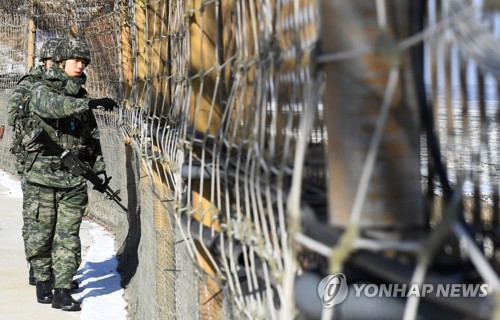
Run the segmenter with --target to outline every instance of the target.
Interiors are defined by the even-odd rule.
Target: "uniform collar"
[[[78,77],[71,77],[67,76],[63,70],[56,65],[52,65],[45,73],[45,79],[49,81],[53,86],[67,94],[72,95],[78,95],[86,81],[86,75],[82,73],[82,76]]]

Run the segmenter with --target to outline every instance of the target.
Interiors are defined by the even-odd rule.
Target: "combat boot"
[[[35,286],[36,284],[36,279],[34,275],[34,271],[32,266],[33,265],[29,264],[29,284]]]
[[[47,304],[52,302],[53,300],[53,296],[51,288],[51,282],[50,280],[48,281],[37,281],[36,284],[36,291],[37,301],[40,303]]]
[[[56,288],[54,291],[54,297],[52,301],[52,308],[60,309],[64,311],[80,311],[81,309],[80,304],[79,302],[74,300],[71,295],[70,293],[70,289],[60,288]]]

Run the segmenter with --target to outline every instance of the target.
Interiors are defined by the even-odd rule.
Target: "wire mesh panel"
[[[0,105],[1,114],[0,119],[0,162],[4,168],[14,171],[14,158],[9,151],[11,144],[10,136],[12,131],[7,124],[7,102],[12,90],[20,79],[28,70],[27,63],[28,33],[29,33],[27,16],[12,10],[8,5],[8,3],[4,3],[0,8]]]
[[[498,237],[500,208],[498,203],[500,178],[498,169],[500,133],[498,123],[500,111],[498,103],[498,60],[495,53],[500,46],[498,7],[486,5],[482,6],[478,2],[456,1],[429,1],[428,12],[428,22],[429,28],[447,27],[439,37],[431,38],[426,42],[426,76],[427,94],[431,102],[439,148],[442,152],[442,162],[445,169],[431,165],[424,169],[424,176],[438,175],[440,179],[429,179],[427,188],[433,194],[440,194],[449,198],[453,192],[463,195],[460,201],[464,209],[457,219],[463,219],[473,230],[475,244],[498,273],[499,261]],[[433,222],[442,218],[439,214],[440,210],[435,210]],[[493,287],[494,278],[485,278]],[[484,276],[484,264],[480,273]],[[439,196],[434,202],[439,202]]]
[[[496,12],[482,13],[479,8],[465,2],[459,1],[436,2],[429,1],[429,29],[452,24],[454,32],[446,31],[438,38],[431,38],[426,43],[426,55],[428,63],[425,65],[427,94],[432,104],[438,141],[449,182],[428,180],[431,192],[449,193],[450,186],[464,195],[465,219],[484,230],[482,224],[491,225],[498,210],[498,205],[494,203],[498,197],[498,171],[495,164],[498,157],[498,119],[497,80],[495,60],[488,52],[498,44],[496,25],[497,16]],[[424,177],[431,176],[436,171],[436,167],[423,168]],[[435,188],[434,182],[438,183],[438,189]]]
[[[20,79],[27,71],[27,60],[26,53],[28,46],[28,19],[25,15],[17,14],[1,13],[0,28],[0,54],[2,58],[0,64],[0,90],[5,90],[12,89]]]
[[[329,121],[329,139],[341,139],[329,147],[330,181],[338,181],[343,169],[362,168],[352,190],[340,202],[353,197],[352,208],[342,208],[332,214],[346,213],[347,227],[332,250],[304,239],[303,243],[328,256],[331,268],[336,272],[360,268],[382,281],[417,284],[432,283],[453,275],[453,282],[463,285],[486,284],[492,293],[483,299],[468,296],[433,312],[451,315],[457,313],[480,318],[497,318],[498,310],[491,306],[499,299],[498,259],[494,259],[494,236],[498,231],[493,212],[498,210],[498,178],[494,162],[487,160],[498,157],[498,113],[495,47],[500,43],[495,33],[498,6],[476,2],[450,1],[406,2],[408,6],[404,11],[405,2],[375,1],[352,1],[348,3],[326,2],[322,11],[323,18],[336,17],[322,26],[338,31],[337,40],[324,36],[326,52],[317,58],[325,65],[326,74],[333,76],[333,82],[341,86],[341,90],[325,93],[331,110],[337,111],[334,125]],[[401,100],[417,98],[422,130],[422,172],[430,206],[424,213],[431,229],[422,233],[425,227],[416,225],[396,234],[400,239],[395,246],[386,241],[391,234],[390,229],[422,219],[417,205],[400,206],[394,213],[397,218],[389,223],[385,232],[374,232],[373,226],[382,223],[387,213],[386,203],[391,206],[403,199],[398,191],[391,192],[392,196],[374,197],[370,192],[381,193],[375,187],[382,183],[393,183],[406,193],[413,189],[399,184],[415,182],[410,176],[403,177],[390,174],[391,169],[383,167],[397,158],[400,165],[411,152],[419,150],[416,144],[398,157],[393,155],[378,163],[389,148],[385,143],[398,141],[397,126],[406,122],[401,117],[397,125],[391,124],[392,117],[400,117],[391,102],[402,108]],[[345,132],[358,134],[358,122],[364,124],[361,133],[369,132],[371,142],[361,165],[352,165],[360,158],[340,152],[347,141]],[[410,320],[425,315],[430,309],[429,301],[443,307],[443,300],[416,295],[405,300],[400,316]],[[353,98],[350,108],[355,108],[357,99],[364,94],[372,96],[361,103],[362,110],[370,110],[371,103],[382,97],[376,112],[369,112],[358,119],[346,109],[335,104]],[[414,250],[415,264],[410,267],[412,277],[391,277],[392,268],[407,268],[407,264],[397,260]],[[363,249],[373,250],[377,247],[388,256],[378,261],[369,255],[363,257]],[[403,85],[412,80],[416,96],[409,90],[402,97],[398,93],[398,85]],[[377,94],[377,77],[389,77],[382,89],[385,95]],[[347,304],[339,306],[341,314],[358,314]],[[410,140],[417,139],[407,122],[403,130]],[[331,191],[348,189],[348,183],[335,183]],[[473,304],[483,305],[481,313],[476,314],[469,308]],[[377,125],[368,125],[371,114],[377,116]],[[372,209],[384,218],[371,221]],[[388,59],[393,71],[384,70],[384,59]],[[406,53],[412,57],[411,65],[404,64]],[[338,78],[347,79],[349,85],[343,87]],[[351,281],[367,281],[362,277],[351,277]],[[410,167],[396,168],[399,175]],[[375,207],[379,199],[391,199]],[[323,317],[333,316],[331,310],[323,313]],[[358,147],[351,142],[347,152]],[[377,177],[382,167],[384,179]],[[376,64],[370,64],[373,58],[381,60]],[[418,194],[413,193],[412,199],[420,200]],[[398,83],[389,81],[400,75]],[[415,242],[402,240],[414,236]],[[410,72],[411,78],[404,77],[404,72]],[[405,36],[406,27],[413,31]],[[338,164],[345,158],[351,162]],[[373,317],[390,317],[386,314]],[[408,21],[406,26],[400,19]],[[395,22],[397,29],[391,29]]]

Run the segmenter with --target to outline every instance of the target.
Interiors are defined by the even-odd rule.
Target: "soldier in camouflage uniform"
[[[50,66],[53,53],[58,44],[65,39],[58,38],[48,39],[43,45],[40,51],[40,55],[39,59],[42,64],[34,67],[18,82],[8,102],[8,125],[13,126],[13,143],[10,151],[16,156],[18,173],[22,175],[22,167],[24,160],[23,146],[21,142],[23,134],[23,119],[26,115],[26,106],[29,101],[29,93],[34,82],[38,81],[42,75]]]
[[[37,301],[41,303],[52,303],[52,307],[68,311],[80,311],[80,304],[71,297],[70,289],[73,276],[81,262],[81,247],[79,232],[82,217],[88,203],[87,186],[85,179],[81,176],[72,175],[62,164],[58,156],[45,149],[40,145],[30,145],[24,169],[24,209],[28,215],[27,242],[26,250],[37,280]],[[92,109],[101,107],[105,110],[111,110],[118,105],[110,98],[96,99],[87,98],[86,91],[82,86],[86,80],[84,69],[90,62],[90,51],[83,41],[76,39],[61,42],[56,49],[52,58],[54,63],[43,76],[41,80],[33,85],[30,94],[29,112],[32,114],[29,128],[44,128],[54,141],[66,149],[72,150],[80,159],[98,173],[105,173],[105,166],[101,152],[97,125]],[[55,289],[52,295],[51,280],[53,280]]]
[[[25,161],[25,148],[22,143],[25,120],[27,116],[25,109],[29,103],[30,91],[32,86],[36,81],[40,80],[42,75],[51,65],[51,59],[55,49],[60,42],[65,40],[60,38],[53,38],[45,41],[40,51],[39,59],[42,64],[32,68],[28,74],[21,78],[13,91],[8,103],[8,123],[13,129],[13,140],[11,148],[11,152],[16,156],[16,168],[22,180],[23,177],[23,165]],[[26,220],[25,213],[23,210],[23,222],[22,235],[26,249]],[[34,276],[32,267],[30,265],[29,272],[29,285],[35,285],[36,281]]]

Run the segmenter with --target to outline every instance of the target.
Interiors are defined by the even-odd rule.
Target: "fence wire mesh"
[[[391,253],[411,251],[416,262],[415,282],[430,267],[421,251],[444,222],[463,243],[469,240],[467,252],[480,276],[498,292],[500,206],[499,202],[500,118],[497,83],[500,26],[498,8],[461,1],[423,1],[422,11],[415,13],[397,11],[394,1],[351,1],[337,4],[311,0],[244,1],[212,0],[110,0],[48,1],[4,1],[0,6],[0,89],[5,97],[34,62],[42,43],[52,37],[80,37],[88,43],[92,56],[86,88],[91,96],[116,98],[122,106],[116,113],[97,112],[109,174],[113,176],[112,185],[127,194],[122,197],[129,210],[127,240],[143,236],[140,249],[148,252],[149,260],[140,262],[155,272],[141,274],[147,296],[130,301],[130,311],[136,318],[273,319],[307,318],[301,300],[310,302],[317,293],[295,291],[295,277],[315,270],[317,277],[327,274],[337,262],[330,259],[336,249]],[[367,185],[378,183],[378,176],[370,182],[370,156],[367,151],[348,161],[361,164],[356,172],[343,172],[327,160],[337,151],[330,143],[341,139],[348,146],[359,125],[368,139],[364,147],[384,150],[384,141],[403,138],[406,132],[383,131],[378,149],[376,123],[364,120],[378,117],[391,104],[382,98],[386,94],[389,100],[402,94],[412,107],[429,102],[431,118],[411,119],[422,126],[421,145],[405,155],[421,165],[423,191],[415,202],[426,201],[430,205],[422,211],[424,224],[412,241],[405,241],[407,220],[400,219],[391,225],[400,235],[396,238],[379,234],[394,231],[369,227],[377,222],[360,212],[358,218],[339,225],[330,204],[337,191],[328,187],[328,181],[341,175],[364,176],[358,173],[366,169]],[[358,80],[373,77],[388,80],[365,96],[376,100],[376,108],[361,106],[361,115],[347,113]],[[343,122],[323,100],[324,92],[335,92],[349,117],[360,117],[360,123],[348,124],[346,136],[328,135],[326,126]],[[327,27],[329,18],[340,21],[341,32],[355,40],[351,51],[342,47],[344,39],[331,36]],[[378,194],[367,192],[372,211],[384,211],[393,199],[372,198]],[[422,58],[406,65],[398,59],[422,44]],[[370,222],[347,244],[337,240],[362,222]],[[1,165],[9,168],[8,144],[6,137],[0,142]],[[405,19],[414,14],[422,24],[420,31],[408,32]],[[463,196],[464,215],[454,202],[449,202],[450,190]],[[418,302],[408,299],[405,318],[416,317]],[[473,239],[457,224],[462,218],[476,233]],[[106,199],[93,194],[93,206],[102,212]],[[405,118],[393,109],[389,111],[389,129],[394,129],[392,120]],[[148,215],[152,217],[151,229],[136,229]],[[389,33],[398,43],[384,42],[374,35]],[[371,172],[384,168],[381,159],[374,157]],[[419,81],[425,88],[425,99],[417,100]],[[447,210],[460,212],[451,222],[444,217]],[[112,215],[102,220],[119,226],[118,217]],[[449,257],[450,261],[465,264],[468,258]],[[333,87],[345,80],[354,82],[342,85],[345,92]],[[350,68],[363,71],[357,79]],[[473,311],[450,308],[468,315]],[[322,48],[336,48],[333,52],[322,52]],[[332,64],[339,73],[328,73]]]

